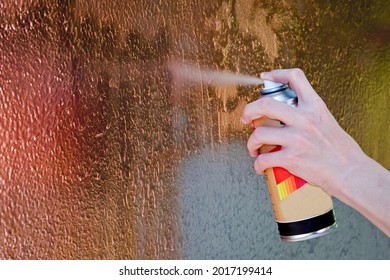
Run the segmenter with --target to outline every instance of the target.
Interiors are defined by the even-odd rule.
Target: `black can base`
[[[280,235],[282,240],[292,242],[297,241],[301,241],[310,239],[325,235],[337,227],[336,219],[334,213],[333,208],[331,210],[321,215],[304,220],[300,221],[284,223],[278,222],[278,227]]]

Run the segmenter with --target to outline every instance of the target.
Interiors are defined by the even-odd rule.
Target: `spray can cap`
[[[262,89],[267,90],[275,88],[282,86],[284,85],[281,83],[273,82],[268,80],[264,80],[264,88]]]

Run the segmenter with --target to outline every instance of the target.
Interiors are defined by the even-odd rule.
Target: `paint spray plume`
[[[224,71],[219,71],[207,69],[201,69],[190,65],[179,63],[174,63],[169,66],[170,69],[175,78],[182,81],[197,83],[201,83],[213,85],[247,85],[245,86],[254,85],[260,85],[265,82],[261,79],[256,77],[235,73]]]

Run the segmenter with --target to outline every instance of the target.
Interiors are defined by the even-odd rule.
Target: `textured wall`
[[[147,1],[3,0],[0,6],[0,259],[81,259],[262,258],[269,259],[288,258],[339,259],[356,258],[389,259],[390,240],[355,211],[335,200],[335,209],[339,226],[332,234],[314,240],[293,244],[284,243],[279,240],[263,178],[254,174],[251,159],[244,149],[250,131],[238,121],[243,106],[257,97],[258,88],[252,87],[185,85],[173,78],[168,69],[171,61],[186,61],[197,65],[255,75],[269,69],[283,67],[301,67],[340,123],[362,146],[366,152],[390,169],[390,136],[387,128],[390,120],[389,76],[390,72],[390,5],[387,0],[331,1],[214,0]]]

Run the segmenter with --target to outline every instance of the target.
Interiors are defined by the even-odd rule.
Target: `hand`
[[[277,166],[282,167],[313,185],[319,186],[333,196],[345,180],[349,169],[353,169],[356,162],[361,162],[367,157],[362,151],[359,146],[338,124],[324,103],[314,90],[300,69],[287,69],[268,72],[261,74],[262,79],[289,84],[298,97],[298,107],[293,107],[266,97],[246,105],[242,115],[242,123],[249,124],[254,120],[264,116],[282,121],[286,125],[280,128],[270,127],[257,127],[248,140],[247,145],[250,155],[257,157],[254,166],[257,173],[263,173],[265,169]],[[259,154],[259,149],[264,144],[279,145],[283,148],[278,152]]]
[[[257,157],[254,165],[256,172],[261,173],[268,168],[278,166],[282,167],[311,184],[318,186],[358,211],[366,217],[386,234],[390,238],[390,205],[389,201],[390,193],[390,172],[375,161],[364,154],[357,143],[340,127],[321,99],[313,89],[302,71],[298,69],[288,69],[286,70],[277,70],[261,74],[262,79],[289,84],[298,96],[298,107],[292,107],[276,100],[265,97],[249,104],[245,107],[242,116],[242,120],[246,125],[261,117],[266,117],[279,120],[286,124],[282,127],[257,127],[250,137],[247,144],[250,155]],[[259,148],[265,144],[282,146],[280,151],[258,155]]]

